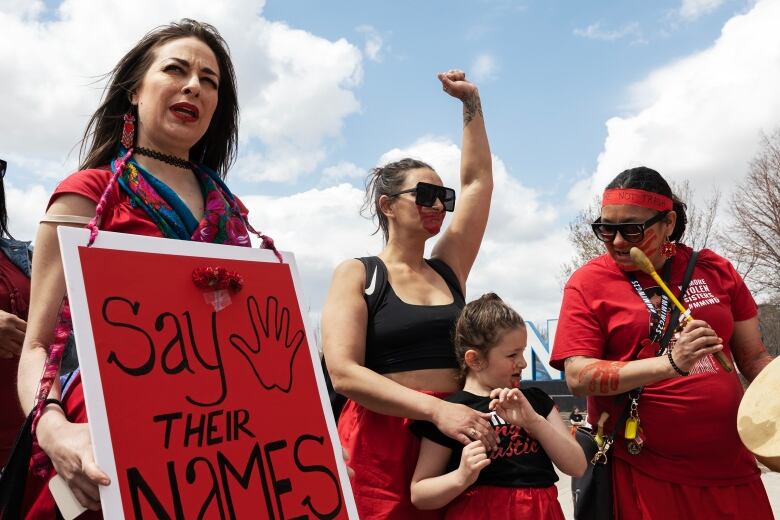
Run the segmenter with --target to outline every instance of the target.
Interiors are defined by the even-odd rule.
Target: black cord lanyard
[[[664,333],[667,320],[669,318],[670,300],[666,294],[662,292],[660,310],[656,309],[645,291],[641,286],[633,272],[627,272],[626,274],[630,281],[636,292],[645,304],[651,316],[657,318],[656,326],[649,338],[652,343],[658,347],[655,353],[656,357],[660,355],[666,350],[666,345],[669,341],[663,341]],[[638,401],[645,386],[641,386],[628,392],[628,399],[626,408],[621,417],[624,422],[629,415],[638,418],[638,410],[637,412]],[[671,260],[667,260],[664,265],[662,279],[666,282],[670,280],[671,266]]]
[[[656,325],[652,333],[648,338],[656,345],[658,345],[658,351],[654,354],[661,355],[666,348],[660,344],[663,336],[671,305],[670,300],[666,294],[662,292],[660,310],[657,310],[646,293],[637,280],[633,273],[627,272],[626,274],[636,292],[645,304],[649,312],[652,317],[657,317]],[[667,261],[664,266],[663,271],[663,278],[665,282],[670,279],[671,261]]]

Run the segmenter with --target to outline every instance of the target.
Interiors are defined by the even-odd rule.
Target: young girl
[[[411,429],[423,438],[411,486],[412,503],[420,509],[446,508],[445,519],[564,519],[555,484],[558,479],[552,463],[568,475],[579,476],[586,470],[585,455],[561,419],[557,408],[549,396],[537,388],[519,389],[521,371],[526,365],[523,355],[527,339],[525,324],[521,317],[495,294],[489,293],[466,305],[457,321],[455,335],[456,354],[460,364],[463,390],[450,395],[446,400],[466,405],[482,412],[492,411],[491,421],[499,440],[498,448],[488,453],[479,439],[464,446],[442,434],[432,423],[419,421],[412,424]]]

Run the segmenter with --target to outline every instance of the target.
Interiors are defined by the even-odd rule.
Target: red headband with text
[[[610,189],[604,191],[602,202],[602,207],[609,205],[621,205],[625,204],[638,206],[659,211],[672,211],[673,203],[671,198],[655,193],[643,190],[635,189]]]

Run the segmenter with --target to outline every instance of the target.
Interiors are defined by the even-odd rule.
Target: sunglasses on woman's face
[[[644,238],[645,230],[654,224],[662,220],[668,213],[668,211],[664,211],[657,214],[643,223],[621,223],[617,224],[607,223],[602,223],[600,218],[591,224],[593,230],[597,238],[604,242],[610,242],[614,240],[618,231],[626,242],[631,243],[640,243]]]
[[[426,207],[433,207],[437,199],[441,201],[445,210],[450,212],[454,211],[456,195],[453,189],[424,182],[418,182],[414,188],[404,190],[388,196],[395,197],[405,193],[415,193],[415,200],[416,204]]]

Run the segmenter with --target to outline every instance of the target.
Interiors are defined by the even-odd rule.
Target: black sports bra
[[[359,258],[366,268],[366,288],[364,294],[369,311],[366,341],[365,367],[382,374],[434,368],[458,368],[452,339],[456,320],[465,303],[457,277],[450,267],[439,259],[425,260],[446,282],[454,299],[451,304],[430,306],[407,304],[398,297],[389,283],[386,265],[377,257]]]

